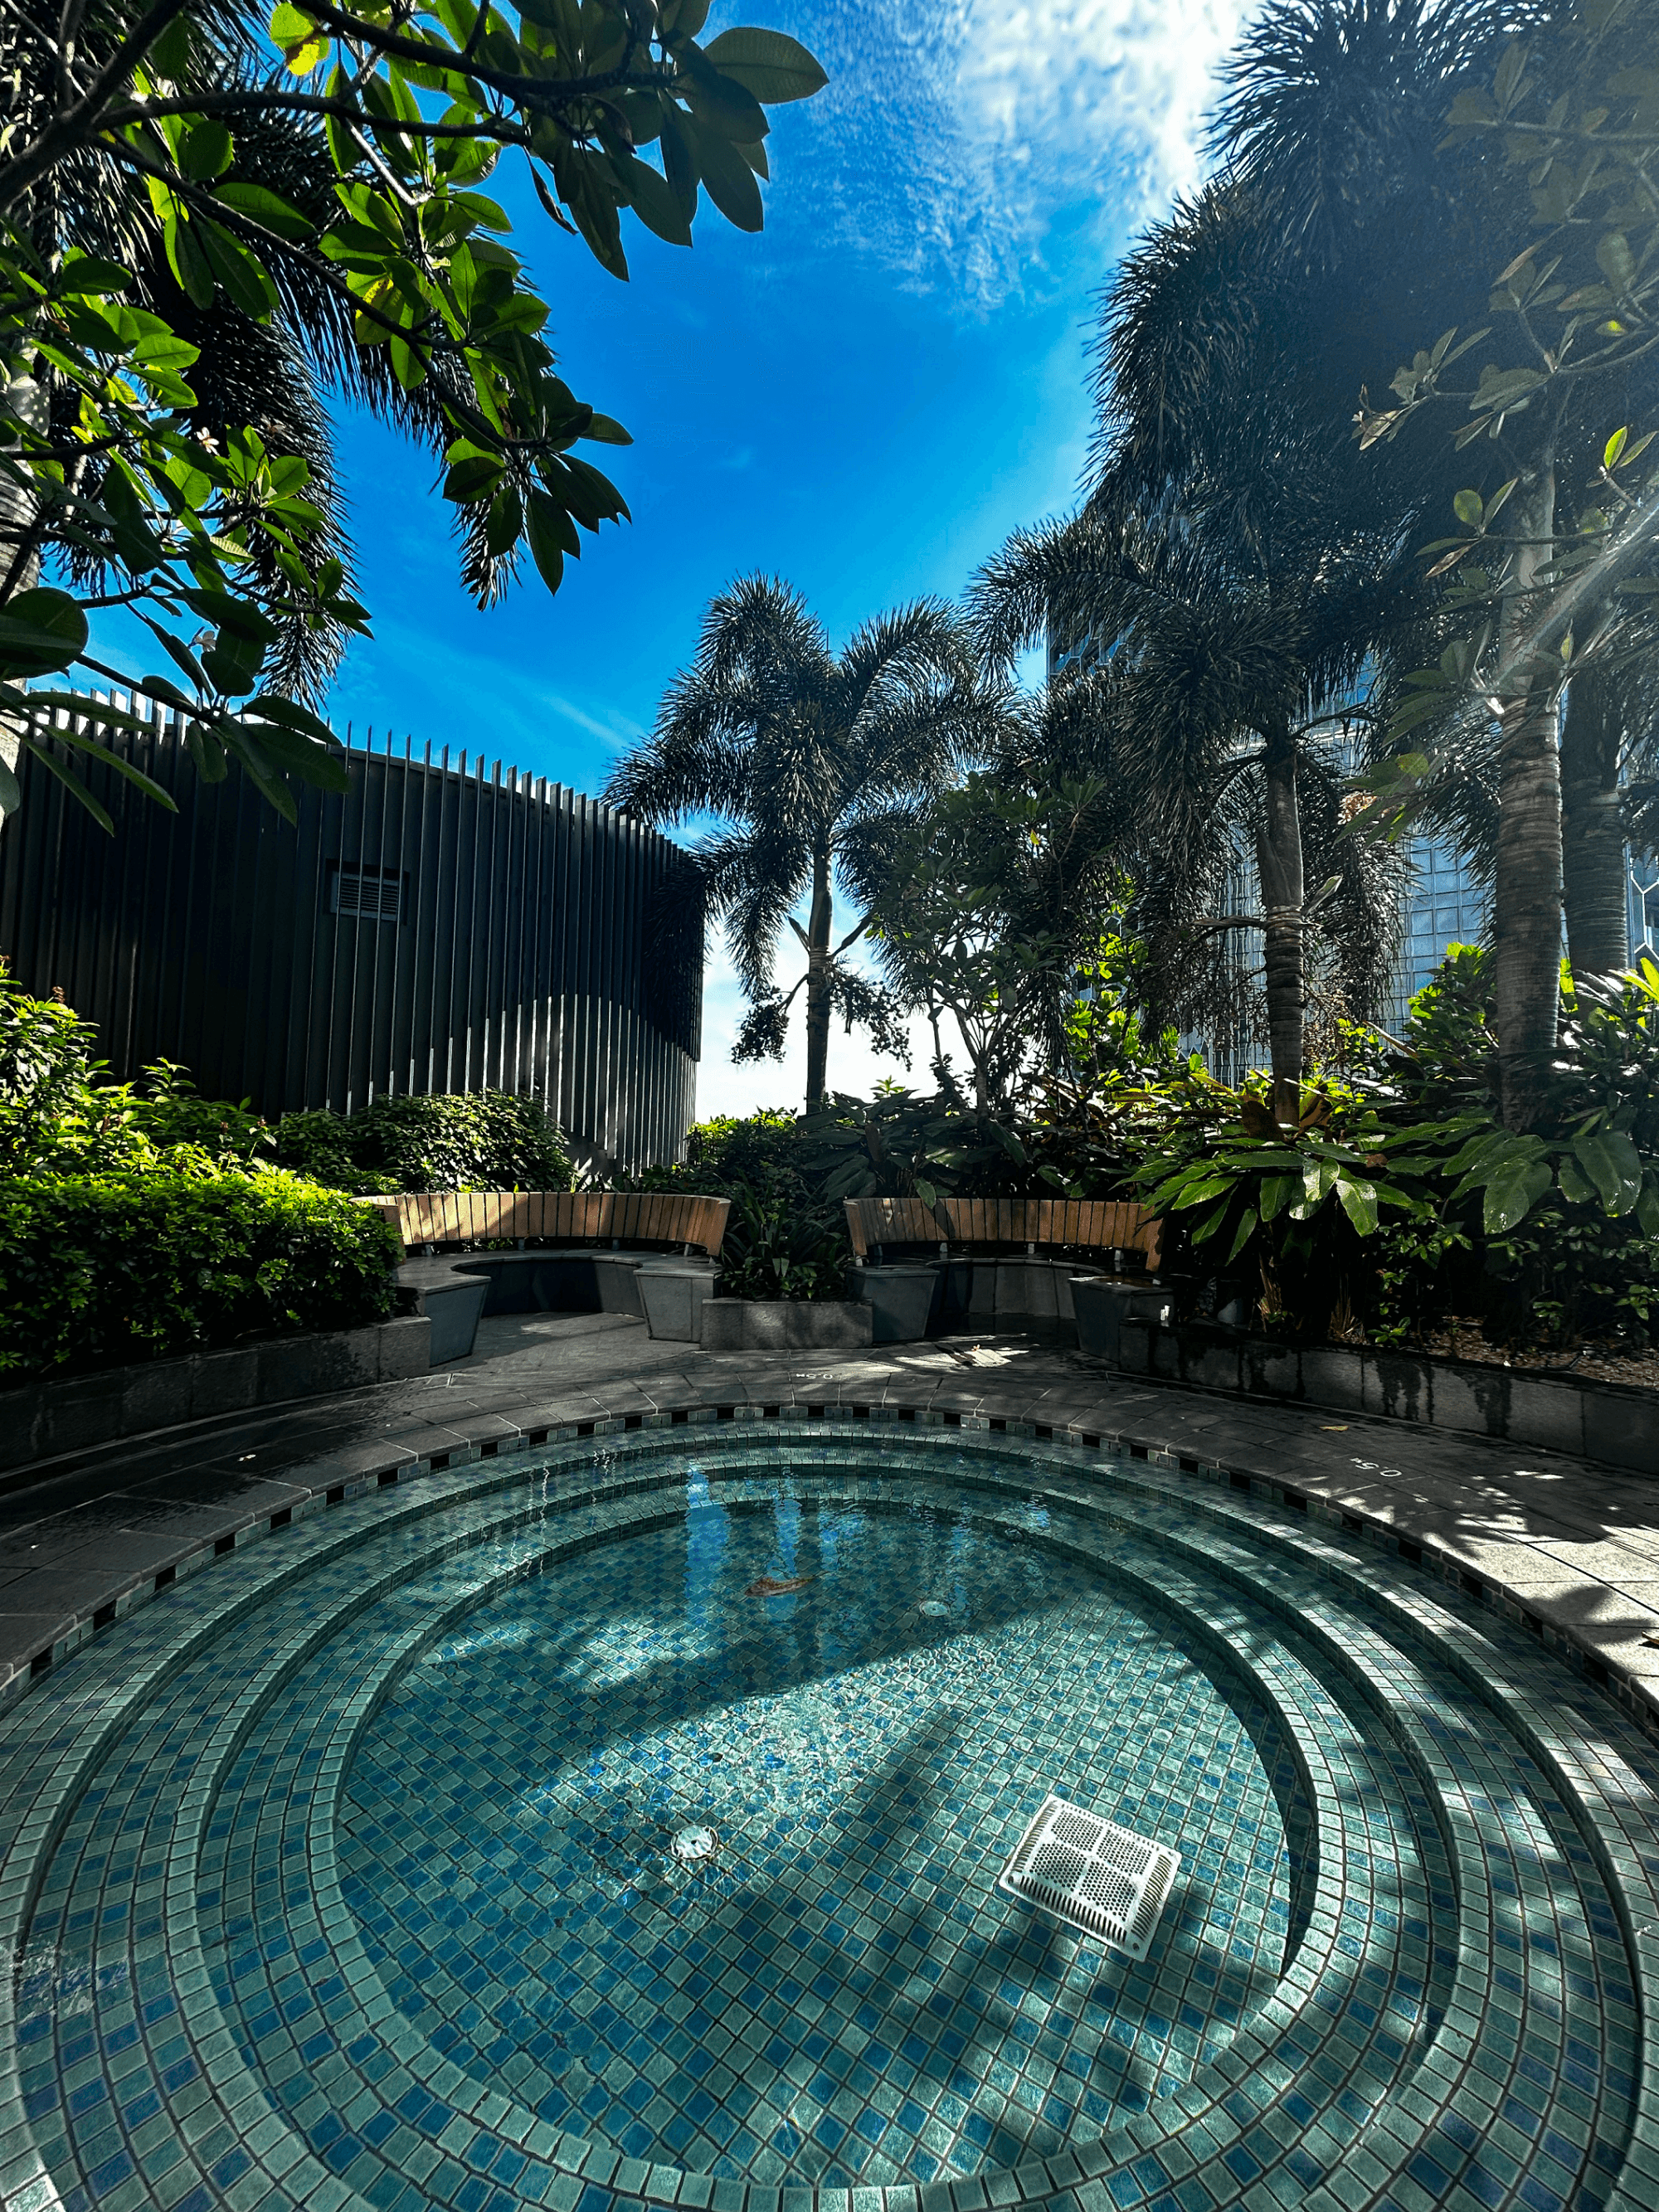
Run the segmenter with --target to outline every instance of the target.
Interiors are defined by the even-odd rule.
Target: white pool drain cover
[[[683,1829],[673,1837],[670,1847],[672,1856],[682,1864],[695,1864],[711,1859],[717,1850],[718,1840],[715,1832],[711,1827],[696,1826]]]
[[[1179,1854],[1051,1795],[1037,1812],[997,1881],[999,1888],[1118,1948],[1136,1960],[1143,1960],[1180,1865]]]

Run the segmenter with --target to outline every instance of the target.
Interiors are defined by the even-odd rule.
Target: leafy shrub
[[[471,1094],[386,1097],[346,1117],[323,1109],[283,1116],[273,1133],[276,1164],[322,1183],[357,1193],[475,1188],[556,1190],[570,1188],[574,1170],[564,1137],[538,1100],[489,1091]]]
[[[156,1164],[205,1173],[216,1166],[246,1164],[269,1147],[264,1125],[246,1107],[199,1098],[183,1068],[164,1060],[146,1070],[137,1083],[117,1083],[109,1078],[107,1064],[94,1058],[96,1031],[59,1000],[33,1000],[0,967],[0,1174],[67,1174],[137,1171]]]
[[[852,1255],[841,1210],[805,1203],[798,1180],[790,1175],[774,1175],[759,1185],[737,1182],[731,1191],[732,1207],[721,1253],[717,1295],[757,1300],[833,1301],[845,1296],[845,1273]]]
[[[201,1176],[159,1167],[138,1173],[0,1179],[0,1371],[28,1380],[47,1372],[105,1366],[228,1344],[250,1334],[359,1327],[387,1318],[395,1302],[392,1271],[401,1254],[395,1235],[369,1207],[277,1171]]]

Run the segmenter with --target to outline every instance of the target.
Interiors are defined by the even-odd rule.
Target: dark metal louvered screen
[[[110,839],[45,769],[24,756],[22,811],[0,834],[0,950],[27,988],[43,994],[55,987],[100,1030],[100,1050],[122,1077],[163,1057],[185,1065],[203,1094],[249,1098],[266,1115],[321,1105],[347,1112],[380,1095],[497,1089],[539,1097],[573,1138],[632,1165],[679,1158],[692,1114],[701,1027],[702,929],[692,864],[670,840],[580,793],[477,757],[347,734],[349,790],[337,795],[297,786],[298,825],[283,823],[234,767],[221,784],[200,781],[173,719],[156,717],[143,732],[106,734],[174,798],[172,816],[79,752],[75,760],[118,824]]]

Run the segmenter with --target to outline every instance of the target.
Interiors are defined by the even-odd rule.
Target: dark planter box
[[[925,1337],[940,1302],[942,1271],[938,1262],[866,1267],[853,1271],[852,1279],[859,1298],[871,1308],[872,1341],[877,1343],[915,1341]]]
[[[862,1301],[754,1301],[711,1297],[702,1307],[702,1343],[703,1350],[850,1349],[870,1346],[872,1340],[873,1308]]]
[[[1114,1275],[1072,1275],[1067,1279],[1080,1350],[1116,1364],[1121,1363],[1123,1347],[1122,1326],[1132,1314],[1152,1322],[1169,1318],[1171,1309],[1168,1294],[1142,1280]],[[1138,1340],[1134,1350],[1144,1354],[1146,1346]]]
[[[702,1310],[712,1294],[715,1278],[712,1268],[685,1266],[641,1267],[636,1277],[638,1293],[651,1336],[654,1339],[693,1342],[700,1340]]]
[[[491,1284],[486,1279],[459,1278],[450,1285],[428,1288],[422,1295],[422,1310],[431,1323],[429,1364],[436,1365],[471,1355],[478,1322],[485,1310]]]
[[[1175,1380],[1226,1395],[1291,1400],[1583,1456],[1637,1473],[1659,1474],[1659,1393],[1628,1386],[1364,1346],[1285,1344],[1200,1322],[1175,1324],[1149,1318],[1129,1309],[1120,1322],[1119,1364],[1124,1370]],[[1094,1284],[1076,1283],[1082,1348],[1086,1310],[1096,1293]]]

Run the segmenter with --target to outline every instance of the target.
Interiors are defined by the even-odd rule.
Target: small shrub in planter
[[[361,1328],[389,1317],[396,1298],[392,1273],[402,1249],[394,1234],[374,1212],[345,1196],[283,1173],[220,1174],[168,1167],[136,1173],[0,1180],[0,1375],[19,1381],[221,1346],[250,1334]]]
[[[736,1181],[732,1187],[732,1206],[722,1249],[717,1297],[754,1301],[841,1301],[846,1297],[845,1281],[851,1253],[842,1211],[808,1201],[795,1177],[774,1175],[760,1184]]]

